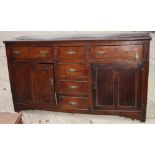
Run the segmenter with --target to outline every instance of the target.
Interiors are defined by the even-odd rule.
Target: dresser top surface
[[[44,35],[26,36],[22,36],[8,40],[4,41],[4,43],[9,42],[21,42],[44,41],[79,41],[96,40],[123,40],[121,41],[126,40],[150,40],[151,38],[150,34],[146,32],[113,32],[96,32],[98,33],[82,34],[75,34],[69,35],[71,34],[59,35]]]

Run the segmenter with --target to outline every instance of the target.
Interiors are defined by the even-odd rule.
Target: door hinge
[[[55,93],[55,101],[56,105],[58,105],[57,98],[57,93]]]
[[[143,73],[144,69],[144,62],[142,62],[141,66],[141,70]]]
[[[97,82],[93,81],[93,90],[96,90],[96,83]]]

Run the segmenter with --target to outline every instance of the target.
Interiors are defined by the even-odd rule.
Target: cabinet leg
[[[14,106],[14,111],[19,113],[21,110],[19,108],[15,108]]]
[[[143,116],[142,114],[140,121],[142,122],[146,122],[146,116]]]

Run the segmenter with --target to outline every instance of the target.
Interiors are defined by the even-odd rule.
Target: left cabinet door
[[[29,108],[27,109],[35,108],[42,109],[42,108],[55,106],[54,91],[53,72],[53,65],[51,64],[42,64],[24,63],[13,63],[11,64],[12,68],[13,82],[12,81],[13,93],[14,99],[16,103],[15,104],[21,105],[25,105]]]

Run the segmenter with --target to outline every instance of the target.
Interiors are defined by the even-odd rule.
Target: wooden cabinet
[[[77,37],[65,38],[55,38],[51,36],[49,40],[35,38],[28,40],[21,39],[5,41],[9,72],[14,106],[16,111],[34,109],[68,112],[73,112],[89,114],[101,114],[116,115],[128,117],[145,121],[146,117],[147,97],[149,62],[149,49],[151,37],[148,33],[132,33],[117,35],[107,35],[107,32],[106,35],[102,34],[93,36],[85,36],[81,38]]]

